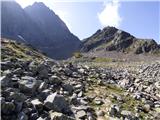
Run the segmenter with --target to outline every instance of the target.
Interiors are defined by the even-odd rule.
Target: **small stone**
[[[69,92],[69,94],[72,94],[73,90],[73,86],[69,84],[66,84],[62,85],[62,86],[64,90]]]
[[[40,117],[36,120],[46,120],[44,118]]]
[[[78,97],[82,97],[83,96],[83,92],[81,91],[78,93]]]
[[[103,103],[102,99],[100,98],[95,98],[94,101],[95,104],[98,105],[102,105]]]
[[[80,84],[76,84],[78,85],[74,86],[75,89],[82,89],[82,85]]]
[[[53,84],[60,85],[62,83],[61,79],[57,76],[51,76],[49,79],[49,83],[55,85]]]
[[[80,98],[80,103],[83,105],[87,105],[88,103],[86,99],[82,98]]]
[[[109,110],[109,115],[112,117],[119,117],[120,115],[120,110],[118,105],[112,105],[110,109]]]
[[[104,116],[105,114],[105,112],[101,110],[99,111],[97,111],[97,116]]]
[[[121,115],[125,117],[130,116],[132,115],[131,111],[123,110],[121,111]]]
[[[46,98],[47,98],[48,94],[49,96],[52,91],[48,89],[43,90],[41,93],[40,91],[39,98],[42,98],[40,99],[44,101]]]
[[[150,111],[150,105],[149,104],[145,104],[143,107],[143,111],[147,113]]]
[[[47,89],[48,85],[44,82],[42,82],[39,87],[38,90],[40,92],[44,90],[45,89]]]
[[[87,115],[85,111],[83,110],[81,110],[76,113],[76,117],[80,119],[84,119]]]
[[[71,104],[75,105],[79,103],[77,99],[77,94],[73,93],[73,94],[70,98],[70,104]]]
[[[33,120],[37,120],[39,116],[37,112],[34,113],[33,113],[30,115],[30,119]]]
[[[50,114],[51,120],[76,120],[74,118],[70,117],[58,112],[55,112],[51,111]]]
[[[42,102],[41,102],[37,99],[32,100],[31,102],[35,108],[39,111],[42,111],[43,110],[43,106]]]
[[[85,74],[85,69],[81,68],[80,67],[79,72],[83,74],[84,72]]]
[[[18,115],[18,120],[28,120],[28,116],[23,112],[20,112]]]

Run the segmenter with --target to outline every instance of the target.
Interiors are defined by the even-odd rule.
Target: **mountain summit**
[[[63,21],[51,10],[41,2],[36,2],[32,5],[27,7],[24,9],[21,8],[20,5],[13,1],[6,1],[8,2],[3,1],[2,4],[2,37],[4,37],[19,40],[23,40],[46,53],[48,56],[57,59],[64,59],[72,56],[73,52],[78,50],[81,42],[80,41],[76,36],[71,33]]]
[[[83,40],[83,46],[81,50],[81,51],[85,52],[89,52],[104,51],[114,51],[126,53],[133,53],[137,54],[146,53],[153,53],[160,49],[157,43],[152,39],[141,39],[137,38],[130,34],[124,31],[118,29],[114,27],[108,27],[110,26],[106,27],[102,30],[99,30],[94,34],[90,37],[86,39]]]

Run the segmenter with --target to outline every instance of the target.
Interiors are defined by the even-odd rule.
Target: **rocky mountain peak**
[[[33,6],[46,7],[46,5],[42,2],[34,2]]]
[[[94,34],[90,37],[84,40],[83,42],[83,46],[81,50],[81,51],[86,52],[90,52],[102,51],[103,49],[104,53],[106,51],[113,51],[129,53],[131,53],[129,52],[139,54],[142,53],[146,53],[150,52],[151,53],[156,51],[159,50],[159,47],[157,43],[152,39],[148,40],[149,39],[139,39],[135,37],[129,33],[122,30],[118,29],[117,28],[108,26],[101,30],[99,30]]]

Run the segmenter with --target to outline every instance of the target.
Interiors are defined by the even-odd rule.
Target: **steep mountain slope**
[[[5,37],[20,40],[24,40],[24,39],[30,43],[35,43],[33,44],[38,45],[39,43],[43,44],[45,39],[44,36],[40,36],[42,33],[36,24],[29,18],[21,7],[17,3],[13,1],[8,2],[3,1],[1,5],[1,11],[2,9],[1,16],[2,14],[1,19],[2,17],[1,23],[2,33],[2,37]]]
[[[57,46],[53,46],[55,47],[48,50],[48,48],[44,48],[43,46],[44,51],[47,51],[48,54],[51,55],[53,54],[53,51],[55,51],[54,56],[57,55],[57,57],[59,56],[63,56],[65,59],[68,55],[71,56],[72,51],[76,51],[80,44],[80,42],[78,38],[71,33],[65,24],[53,11],[46,7],[43,3],[39,3],[35,2],[32,6],[29,6],[24,9],[25,11],[30,17],[40,28],[47,37],[47,39],[52,40],[52,42]],[[57,52],[58,54],[55,53]],[[48,47],[47,45],[46,47]]]
[[[41,50],[46,53],[49,56],[56,59],[64,59],[69,57],[72,56],[73,52],[79,49],[79,45],[81,44],[80,40],[70,32],[64,22],[52,11],[42,3],[35,3],[31,6],[27,7],[24,11],[17,3],[13,1],[8,2],[10,1],[4,2],[3,0],[2,5],[2,37],[12,38],[13,39],[26,41],[31,44],[35,47]]]
[[[124,31],[118,29],[114,27],[107,27],[102,30],[99,30],[94,34],[90,37],[88,38],[83,41],[83,46],[81,50],[81,51],[86,52],[90,52],[103,51],[101,50],[108,51],[114,51],[128,53],[134,53],[138,54],[152,52],[150,53],[156,52],[160,49],[157,43],[152,39],[139,39],[135,37]]]

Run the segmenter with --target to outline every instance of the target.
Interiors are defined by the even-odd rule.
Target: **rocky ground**
[[[2,120],[117,120],[121,119],[124,120],[160,120],[160,63],[159,61],[148,64],[142,64],[138,66],[137,65],[133,72],[128,69],[116,68],[91,66],[87,64],[82,64],[63,62],[58,62],[50,59],[46,57],[41,57],[44,59],[33,60],[35,59],[26,59],[19,57],[12,56],[9,52],[6,52],[1,62],[1,114]],[[2,52],[6,51],[6,45],[4,45]],[[33,55],[31,50],[29,55]]]

